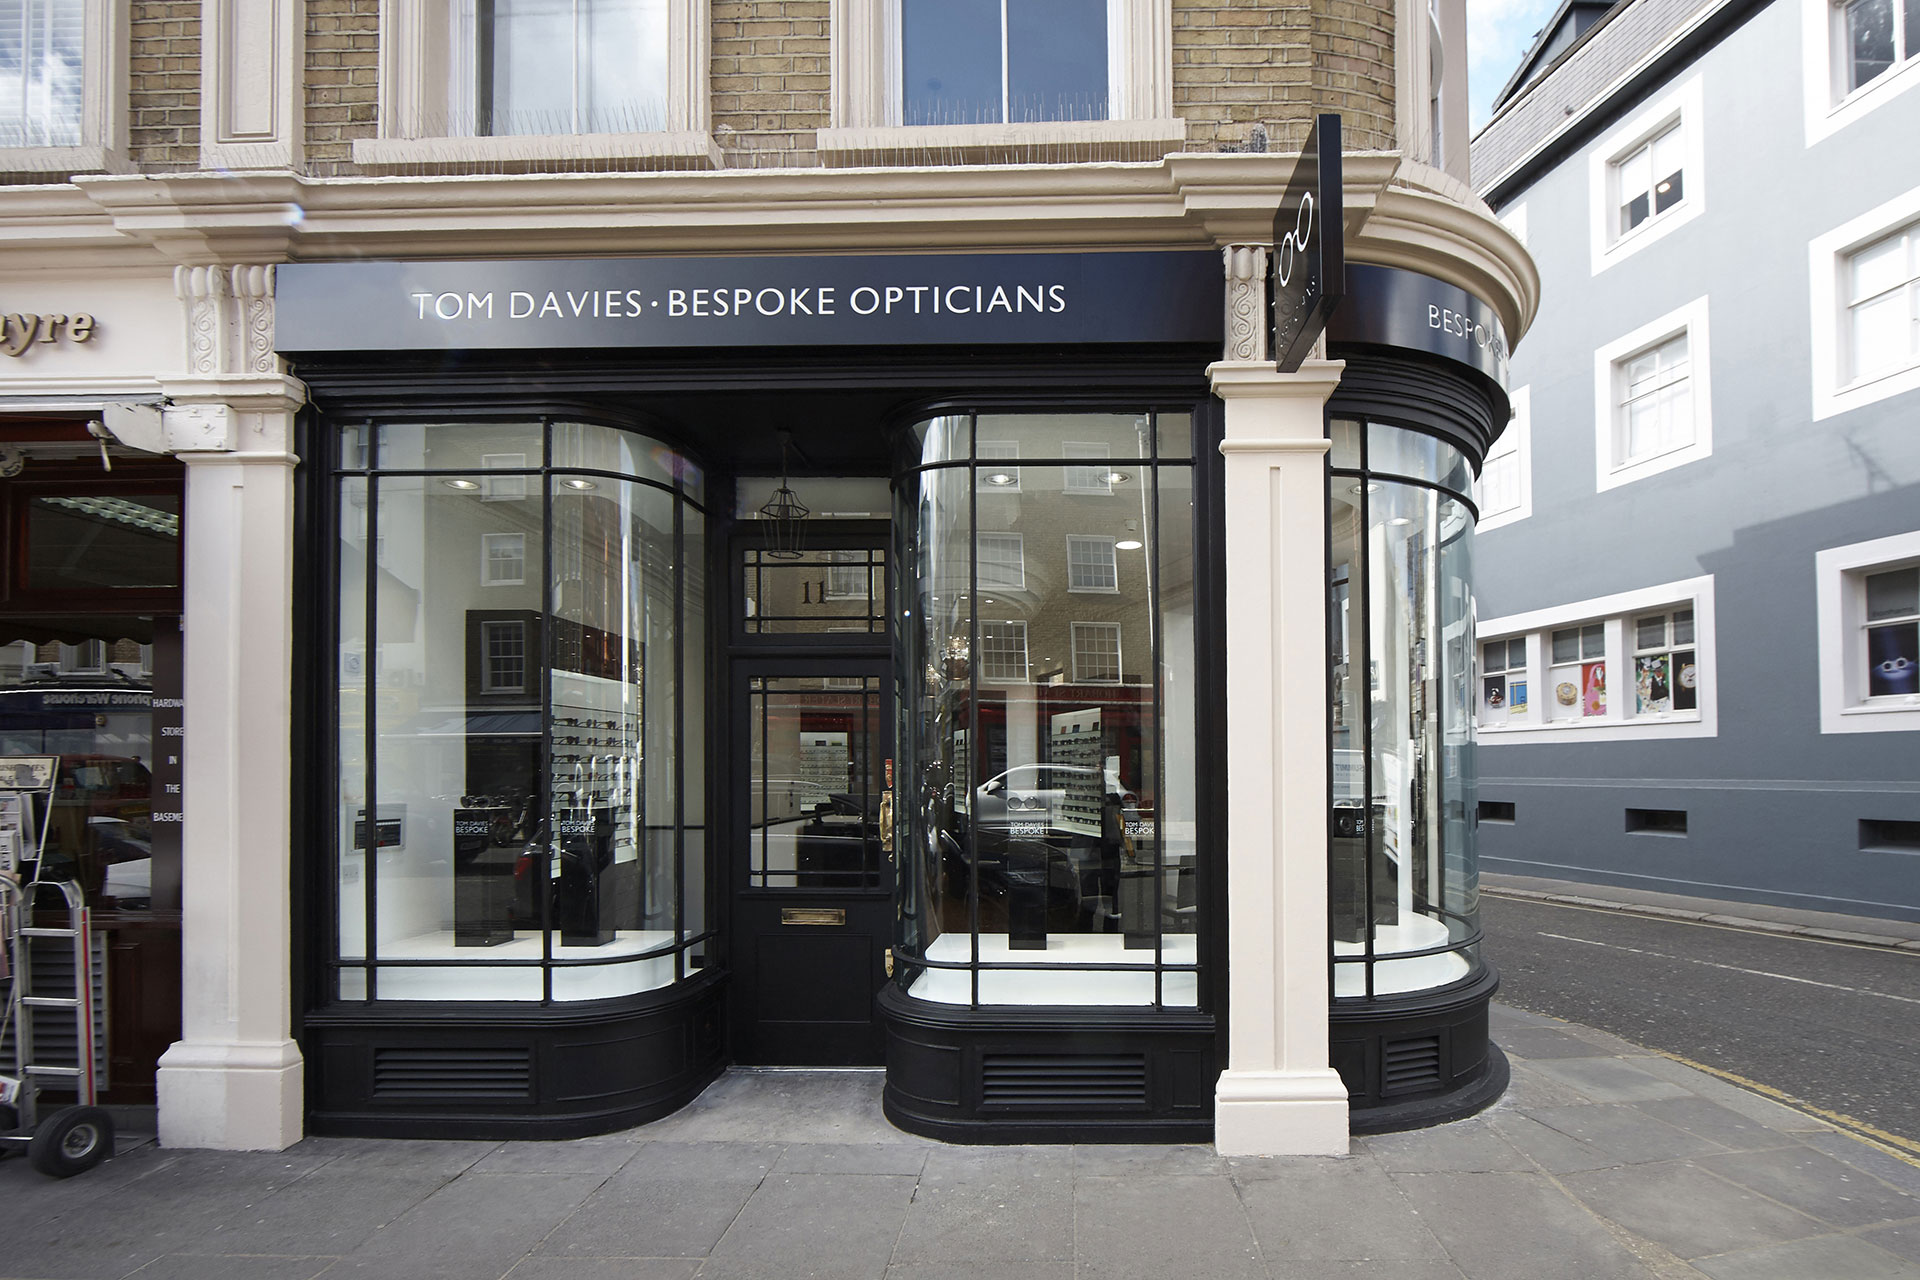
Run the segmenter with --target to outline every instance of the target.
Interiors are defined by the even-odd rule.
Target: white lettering
[[[816,291],[816,304],[821,316],[830,316],[836,314],[835,286],[821,286]]]
[[[534,306],[534,297],[529,293],[515,290],[510,292],[509,299],[509,316],[514,319],[527,318],[533,314]]]
[[[1276,248],[1276,273],[1280,284],[1284,287],[1291,283],[1294,264],[1300,255],[1304,253],[1313,230],[1315,204],[1312,193],[1303,193],[1301,204],[1297,213],[1295,229],[1287,234]]]
[[[1067,305],[1063,285],[1059,284],[1050,285],[1048,290],[1051,301],[1049,311],[1055,313],[1065,312]]]
[[[1013,308],[1004,287],[996,286],[990,300],[987,305],[986,310],[990,312],[996,309],[1012,312]]]
[[[921,295],[928,291],[928,286],[909,286],[908,290],[913,294],[914,311],[916,315],[921,313]]]
[[[966,286],[952,286],[945,291],[945,305],[949,311],[958,314],[968,314],[970,309],[964,306],[956,306],[954,302],[954,295],[959,294],[964,301],[967,295]]]
[[[904,290],[897,286],[887,286],[884,295],[884,304],[886,312],[890,315],[895,305],[903,300],[905,296]]]
[[[769,287],[760,290],[754,297],[754,307],[762,316],[773,316],[781,314],[784,307],[785,297],[781,289]],[[764,300],[768,294],[772,295],[773,301],[772,310],[768,309]]]
[[[798,315],[803,314],[810,315],[814,314],[807,302],[808,290],[803,288],[789,290],[788,295],[787,308],[790,314]]]
[[[697,317],[704,317],[708,315],[709,296],[709,289],[694,289],[692,297],[692,314]]]
[[[545,296],[540,308],[539,314],[542,319],[551,311],[555,316],[564,318],[564,313],[557,296],[554,292],[549,291]]]
[[[863,286],[854,290],[850,296],[849,303],[857,315],[870,315],[880,308],[881,300],[878,291],[871,287]],[[861,298],[864,293],[870,301],[866,306],[862,307]]]
[[[466,296],[466,309],[469,316],[473,316],[484,312],[485,319],[493,319],[493,293],[489,292],[483,295],[476,295],[469,292]]]
[[[162,726],[161,731],[161,737],[184,737],[184,728],[180,726]]]
[[[668,295],[669,317],[682,317],[688,314],[688,303],[686,291],[679,289],[671,289]]]
[[[461,295],[449,292],[438,295],[434,300],[434,311],[437,317],[443,321],[455,319],[461,315],[462,303]],[[448,310],[449,299],[451,303],[452,310]]]
[[[417,318],[424,320],[427,306],[433,295],[425,292],[418,292],[410,295],[417,303]]]
[[[643,301],[642,292],[638,290],[627,290],[626,295],[626,301],[629,315],[638,316],[643,314]]]
[[[746,308],[752,300],[753,290],[742,288],[736,288],[733,292],[733,306],[735,314],[744,314]]]
[[[1030,294],[1027,286],[1017,286],[1017,310],[1023,313],[1030,305],[1036,311],[1044,311],[1043,294],[1041,288],[1035,288]]]

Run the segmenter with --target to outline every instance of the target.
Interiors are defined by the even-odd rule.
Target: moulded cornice
[[[1269,241],[1274,209],[1297,163],[1292,153],[1177,153],[1153,162],[905,168],[892,167],[552,175],[408,176],[314,179],[283,173],[88,176],[68,186],[0,190],[0,227],[16,246],[37,243],[69,267],[82,252],[145,247],[173,264],[202,265],[377,257],[422,258],[829,252],[1002,251],[1030,248],[1093,249],[1208,247]],[[1344,157],[1347,250],[1353,260],[1413,269],[1460,285],[1496,308],[1514,341],[1523,333],[1538,303],[1538,274],[1524,249],[1470,192],[1443,173],[1386,151]]]

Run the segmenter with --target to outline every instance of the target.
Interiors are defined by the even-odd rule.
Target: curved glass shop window
[[[344,431],[338,461],[338,628],[337,995],[344,1000],[577,1001],[619,996],[666,986],[706,966],[710,932],[706,909],[704,512],[700,470],[649,438],[593,424],[532,421],[383,424]]]
[[[1450,444],[1393,426],[1336,420],[1331,428],[1329,652],[1333,666],[1330,901],[1335,999],[1387,997],[1448,986],[1469,976],[1478,967],[1478,889],[1472,823],[1475,806],[1471,545],[1474,522],[1468,460]]]
[[[895,982],[915,999],[947,1004],[1196,1006],[1198,994],[1195,720],[1195,556],[1191,416],[1183,413],[978,414],[933,417],[912,429],[897,489],[901,616],[896,638],[901,932]]]

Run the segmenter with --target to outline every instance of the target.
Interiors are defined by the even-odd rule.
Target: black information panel
[[[289,264],[276,271],[276,338],[285,352],[485,349],[766,347],[770,346],[1219,343],[1223,337],[1222,264],[1216,250],[1061,254],[769,257]]]

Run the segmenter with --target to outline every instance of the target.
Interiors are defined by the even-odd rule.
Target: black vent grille
[[[983,1054],[982,1059],[982,1104],[989,1107],[1143,1109],[1148,1105],[1146,1056],[1142,1055],[1105,1055]]]
[[[374,1049],[373,1090],[374,1098],[450,1101],[490,1100],[511,1101],[530,1099],[532,1091],[531,1051],[526,1048],[436,1048],[388,1047]]]
[[[1390,1095],[1438,1089],[1442,1083],[1440,1037],[1435,1035],[1385,1042],[1383,1054],[1382,1095]]]

